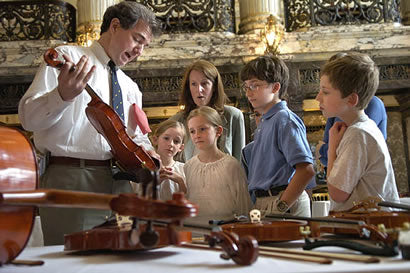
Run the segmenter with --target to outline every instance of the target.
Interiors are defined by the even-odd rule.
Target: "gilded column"
[[[98,39],[100,32],[100,28],[105,10],[110,6],[115,4],[119,2],[119,0],[78,0],[77,5],[78,20],[77,25],[77,34],[78,43],[85,45],[90,45],[92,41]]]
[[[240,10],[240,15],[239,34],[256,33],[265,27],[267,21],[267,17],[271,14],[282,20],[283,16],[283,7],[282,1],[278,0],[239,0]]]

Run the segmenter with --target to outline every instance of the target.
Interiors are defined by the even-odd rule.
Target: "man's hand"
[[[96,68],[93,66],[89,70],[89,61],[87,56],[82,56],[79,61],[75,66],[70,57],[64,54],[63,56],[66,62],[64,64],[60,69],[60,73],[58,77],[58,91],[61,97],[65,101],[71,101],[83,91]]]

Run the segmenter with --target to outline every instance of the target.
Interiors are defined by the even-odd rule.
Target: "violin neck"
[[[12,192],[5,192],[0,194],[0,204],[5,205],[37,206],[46,207],[75,208],[87,208],[94,209],[111,210],[110,201],[117,195],[73,191],[57,190],[48,190],[43,190],[20,191]]]
[[[349,226],[356,225],[362,225],[366,224],[362,221],[346,219],[339,219],[327,217],[320,218],[318,217],[308,217],[289,215],[267,215],[266,218],[283,219],[301,220],[313,222],[318,222],[322,224],[327,224],[332,226],[337,225],[335,226],[345,225]]]
[[[378,203],[378,206],[384,207],[388,207],[393,208],[402,209],[410,211],[410,205],[401,203],[390,202],[386,201],[382,201]]]
[[[91,96],[92,100],[96,99],[101,100],[100,98],[91,87],[87,84],[85,88],[85,89],[90,96]]]
[[[207,226],[196,224],[190,224],[184,223],[181,225],[175,225],[173,228],[177,231],[185,231],[190,230],[188,231],[193,232],[202,235],[207,235],[211,234],[212,231],[221,231],[221,229],[219,228],[215,228],[211,226]],[[166,226],[170,224],[170,222],[158,220],[151,221],[153,224],[162,225]]]

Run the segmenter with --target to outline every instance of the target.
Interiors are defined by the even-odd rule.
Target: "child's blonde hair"
[[[185,140],[186,134],[185,126],[180,122],[179,121],[171,120],[170,121],[169,119],[164,121],[159,124],[154,132],[153,137],[155,137],[157,138],[170,128],[173,128],[180,129],[182,133],[183,142]],[[155,148],[157,148],[157,145],[155,145]]]
[[[187,122],[186,120],[187,126],[189,121],[189,120],[193,118],[193,117],[200,116],[204,117],[210,124],[216,127],[221,126],[223,129],[223,122],[221,117],[218,112],[214,109],[208,106],[201,106],[191,111],[187,118]],[[218,140],[217,145],[220,150],[222,146],[223,147],[222,143],[219,141],[223,138],[218,138]]]

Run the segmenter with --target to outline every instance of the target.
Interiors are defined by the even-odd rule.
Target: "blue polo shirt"
[[[266,113],[262,117],[258,127],[255,131],[253,143],[250,148],[248,164],[248,188],[250,192],[257,189],[266,190],[270,188],[288,184],[293,176],[295,171],[294,166],[299,163],[313,163],[313,158],[306,136],[306,129],[302,120],[288,108],[285,101],[281,101],[275,105]]]

